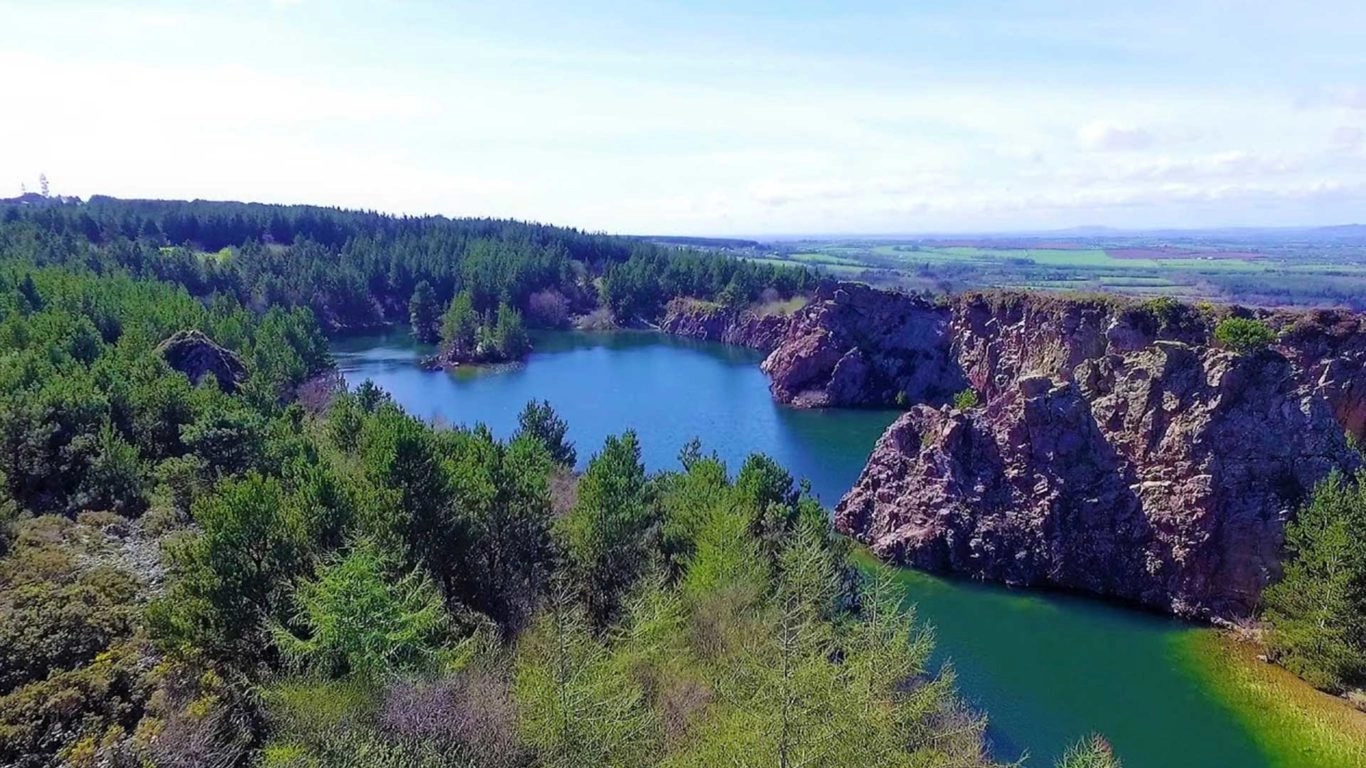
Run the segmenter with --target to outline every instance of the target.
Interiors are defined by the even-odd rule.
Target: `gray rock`
[[[201,331],[195,330],[178,331],[158,345],[157,350],[170,367],[185,374],[196,386],[207,376],[212,375],[222,391],[232,393],[247,379],[247,370],[237,355],[216,343]]]

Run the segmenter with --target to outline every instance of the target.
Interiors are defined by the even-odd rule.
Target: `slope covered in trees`
[[[0,205],[0,251],[41,264],[78,264],[106,271],[117,265],[133,275],[178,283],[195,296],[230,295],[247,307],[308,307],[326,329],[410,320],[410,303],[417,294],[439,314],[458,292],[467,292],[481,317],[505,302],[526,315],[531,325],[550,325],[606,305],[623,324],[654,320],[670,297],[716,298],[724,291],[754,300],[767,289],[785,297],[812,286],[815,276],[805,268],[777,267],[634,238],[585,233],[578,230],[505,220],[404,217],[317,207],[198,201],[123,200],[97,196],[86,202],[64,201],[42,206]],[[420,334],[432,340],[431,315],[426,308],[418,318]]]
[[[515,438],[499,442],[484,428],[437,429],[405,413],[371,385],[336,396],[324,410],[309,412],[290,400],[299,383],[330,362],[308,309],[253,312],[225,294],[198,301],[181,285],[135,279],[107,263],[36,267],[26,258],[0,262],[0,372],[7,397],[0,407],[0,512],[0,762],[7,765],[530,766],[703,766],[722,758],[739,765],[984,765],[981,721],[956,703],[950,672],[927,667],[929,639],[885,582],[858,579],[819,507],[771,460],[755,456],[734,475],[695,445],[685,448],[678,471],[646,474],[632,434],[612,438],[593,456],[563,516],[553,512],[575,446],[564,443],[565,424],[544,404],[529,406]],[[195,384],[161,356],[160,341],[188,328],[240,359],[245,379],[229,395],[208,375]]]

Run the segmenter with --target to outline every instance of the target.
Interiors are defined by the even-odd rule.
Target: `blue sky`
[[[711,234],[887,233],[1032,230],[1088,225],[1131,227],[1261,226],[1366,222],[1366,3],[1344,0],[1131,2],[811,2],[351,2],[347,0],[231,0],[215,3],[0,1],[0,59],[9,114],[0,123],[0,195],[46,172],[56,193],[322,203],[409,213],[510,216],[613,232]]]

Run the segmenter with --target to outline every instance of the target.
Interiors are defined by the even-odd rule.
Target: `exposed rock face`
[[[1113,352],[1135,351],[1158,339],[1203,342],[1211,330],[1191,311],[1164,321],[1109,297],[1065,298],[1038,293],[963,294],[938,304],[919,297],[877,290],[860,284],[828,284],[821,287],[809,305],[793,316],[786,335],[761,367],[770,376],[772,393],[778,401],[802,407],[891,405],[897,403],[942,403],[969,386],[988,399],[1027,371],[1052,371],[1067,377],[1079,362]]]
[[[1366,335],[1350,313],[1260,314],[1282,334],[1276,349],[1243,356],[1208,346],[1214,316],[1178,305],[1024,294],[963,295],[941,303],[854,286],[831,285],[794,317],[786,335],[764,363],[775,399],[800,406],[917,404],[882,436],[858,482],[837,508],[837,526],[889,560],[1021,585],[1047,585],[1108,595],[1186,616],[1223,619],[1248,614],[1265,584],[1277,575],[1285,521],[1308,491],[1332,469],[1355,470],[1360,458],[1348,447],[1344,432],[1366,430]],[[964,413],[943,404],[970,385],[985,405]]]
[[[670,302],[659,328],[665,332],[673,335],[746,347],[769,353],[787,334],[790,318],[778,315],[758,315],[750,311],[730,312],[716,305],[685,299],[675,299]]]
[[[1316,386],[1332,407],[1339,423],[1359,440],[1366,440],[1366,354],[1366,332],[1360,315],[1340,310],[1319,310],[1298,315],[1281,315],[1274,318],[1282,328],[1281,349]]]
[[[1078,366],[1074,383],[1045,375],[1023,375],[984,408],[966,412],[920,406],[903,416],[881,438],[859,481],[837,508],[837,526],[869,544],[881,556],[927,569],[952,571],[1019,585],[1051,585],[1118,597],[1182,615],[1208,618],[1244,615],[1252,609],[1263,586],[1277,573],[1284,522],[1304,493],[1334,468],[1356,468],[1356,456],[1347,446],[1325,399],[1296,382],[1290,362],[1273,351],[1247,357],[1167,341],[1136,352],[1089,360]]]
[[[161,343],[156,349],[170,367],[185,374],[196,386],[208,375],[214,376],[220,389],[229,393],[234,392],[247,376],[246,368],[234,353],[216,343],[201,331],[195,330],[177,331]]]
[[[793,316],[783,340],[761,366],[770,377],[772,393],[781,402],[807,407],[887,405],[896,401],[900,392],[912,402],[941,401],[967,386],[965,378],[950,358],[949,337],[950,310],[915,297],[879,291],[860,284],[829,284],[819,288],[811,303]]]

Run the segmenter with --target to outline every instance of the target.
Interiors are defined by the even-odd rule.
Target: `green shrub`
[[[955,409],[962,410],[970,410],[979,406],[979,397],[977,392],[971,388],[967,388],[955,395],[953,401]]]
[[[373,545],[363,542],[344,556],[322,567],[316,579],[303,582],[295,593],[299,621],[311,631],[308,638],[303,640],[276,624],[273,635],[286,660],[301,668],[314,669],[326,674],[344,670],[363,679],[375,680],[392,671],[419,671],[433,667],[447,637],[448,621],[439,590],[425,574],[416,571],[390,579],[391,566]]]
[[[96,657],[92,663],[67,671],[60,671],[0,697],[0,765],[31,764],[62,764],[55,760],[49,763],[33,762],[35,757],[52,756],[94,738],[100,738],[112,730],[130,732],[136,727],[152,689],[152,676],[136,643],[128,642],[114,647]]]
[[[1267,348],[1276,341],[1276,335],[1263,321],[1247,318],[1230,317],[1220,321],[1214,330],[1214,340],[1220,346],[1241,354],[1251,354]]]

